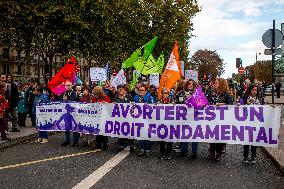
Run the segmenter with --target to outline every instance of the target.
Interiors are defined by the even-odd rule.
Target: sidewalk
[[[279,99],[278,97],[277,99],[276,94],[274,98],[274,103],[277,104],[284,104],[284,96],[282,93]],[[272,103],[272,96],[266,96],[264,99],[265,103]]]
[[[278,148],[270,148],[264,147],[263,149],[272,160],[279,168],[282,172],[284,175],[284,106],[282,106],[281,117],[280,121],[279,140],[279,144]]]
[[[33,127],[32,126],[30,118],[27,118],[26,123],[26,127],[22,128],[18,128],[20,129],[20,132],[8,132],[10,133],[6,136],[12,139],[10,140],[12,141],[1,141],[0,139],[0,149],[6,148],[17,144],[22,143],[26,141],[30,140],[37,137],[37,130]],[[11,128],[9,128],[9,131],[11,131]]]

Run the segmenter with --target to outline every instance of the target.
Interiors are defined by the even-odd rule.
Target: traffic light
[[[236,58],[236,68],[242,67],[241,66],[241,58]]]

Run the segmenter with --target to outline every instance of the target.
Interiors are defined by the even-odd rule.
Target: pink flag
[[[193,94],[187,99],[185,103],[190,107],[199,108],[201,108],[209,104],[209,103],[207,99],[202,90],[201,86],[199,85]]]

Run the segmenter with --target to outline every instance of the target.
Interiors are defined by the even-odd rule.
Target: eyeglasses
[[[137,91],[142,92],[147,91],[145,90],[139,90]]]

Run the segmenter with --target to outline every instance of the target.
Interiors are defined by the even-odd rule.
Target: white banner
[[[95,67],[91,67],[93,68],[90,68],[90,73],[91,81],[106,81],[107,79],[107,77],[106,72],[104,68]]]
[[[159,74],[149,74],[149,83],[150,85],[154,85],[155,87],[159,87]]]
[[[132,104],[128,103],[124,104],[88,103],[90,104],[74,103],[59,103],[55,104],[44,104],[37,106],[36,112],[37,118],[37,127],[41,130],[51,131],[70,130],[77,132],[86,133],[97,134],[114,137],[129,138],[141,140],[181,142],[196,142],[219,143],[250,145],[272,147],[277,147],[279,140],[280,114],[280,107],[262,106],[209,106],[197,109],[189,108],[185,105],[147,104]]]
[[[118,85],[122,84],[126,84],[126,76],[125,78],[123,69],[121,69],[114,79],[111,81],[111,86],[114,86],[116,89]]]
[[[185,80],[187,80],[191,79],[198,83],[198,71],[190,70],[185,70]]]

